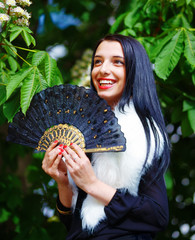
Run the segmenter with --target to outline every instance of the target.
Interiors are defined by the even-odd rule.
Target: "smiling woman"
[[[167,226],[168,220],[168,206],[164,178],[164,174],[169,162],[169,145],[163,117],[158,99],[151,65],[143,46],[133,38],[115,34],[107,36],[99,41],[94,51],[91,68],[91,88],[97,92],[99,96],[108,102],[116,116],[126,139],[126,151],[114,153],[109,152],[97,153],[86,155],[79,146],[73,143],[69,146],[57,146],[58,142],[54,142],[48,149],[43,160],[42,167],[45,172],[55,179],[58,185],[59,196],[57,200],[57,208],[61,220],[65,225],[68,231],[67,240],[87,239],[102,240],[117,239],[150,240]],[[66,159],[64,163],[62,157]]]
[[[117,104],[121,97],[123,92],[126,80],[126,75],[124,55],[122,47],[120,43],[115,41],[112,42],[108,41],[103,41],[98,47],[94,59],[94,64],[91,76],[92,76],[94,86],[99,96],[105,99],[109,105],[113,108]]]

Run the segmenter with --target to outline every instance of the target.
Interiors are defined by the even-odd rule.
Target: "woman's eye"
[[[118,65],[124,65],[124,62],[120,60],[115,60],[114,63]]]
[[[95,66],[96,65],[101,64],[101,60],[98,59],[94,61]]]

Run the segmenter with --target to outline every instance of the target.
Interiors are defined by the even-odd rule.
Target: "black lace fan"
[[[40,92],[33,97],[33,98],[30,106],[25,116],[22,112],[18,112],[15,116],[12,123],[9,124],[7,140],[13,142],[35,148],[39,151],[46,151],[51,143],[56,140],[65,145],[70,145],[71,141],[77,144],[86,152],[122,151],[125,151],[125,147],[126,141],[116,118],[110,107],[106,102],[98,96],[96,92],[86,88],[68,84],[66,85],[61,85],[48,88]]]

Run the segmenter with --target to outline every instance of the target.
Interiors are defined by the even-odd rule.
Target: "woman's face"
[[[95,53],[94,60],[94,65],[92,71],[92,80],[95,88],[99,96],[107,101],[108,104],[113,108],[119,101],[122,95],[126,80],[126,75],[125,62],[123,50],[121,44],[117,41],[103,41],[98,47]]]

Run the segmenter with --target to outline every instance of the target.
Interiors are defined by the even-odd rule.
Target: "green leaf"
[[[27,110],[34,95],[38,92],[48,87],[48,85],[45,79],[37,67],[34,67],[34,70],[28,75],[24,81],[23,85],[21,88],[21,107],[24,114],[25,114]]]
[[[159,40],[157,40],[155,46],[151,49],[150,58],[151,60],[155,58],[160,52],[165,45],[166,44],[170,41],[177,32],[178,31],[173,31],[170,33],[165,37]]]
[[[128,34],[133,37],[136,37],[136,32],[132,29],[127,29]]]
[[[191,65],[195,66],[195,37],[190,31],[184,30],[184,39],[185,45],[184,54],[186,58],[189,62]]]
[[[29,33],[33,33],[28,27],[24,26],[19,26],[14,24],[10,24],[9,32],[17,31],[21,30],[19,31],[25,31]]]
[[[193,129],[193,133],[195,133],[195,108],[188,111],[188,119],[190,123],[191,128]]]
[[[127,14],[128,13],[124,13],[120,15],[116,20],[112,26],[111,25],[110,32],[111,34],[115,33],[121,23]]]
[[[32,65],[37,66],[43,61],[47,54],[47,52],[43,51],[39,51],[35,53],[34,52],[32,59]]]
[[[168,170],[165,175],[166,188],[168,189],[172,189],[174,184],[173,183],[173,179],[171,175],[171,172]]]
[[[6,222],[9,218],[9,216],[12,214],[5,209],[3,207],[0,211],[0,223]]]
[[[157,1],[155,0],[147,0],[147,1],[144,6],[143,10],[146,11],[148,7],[149,7]]]
[[[47,82],[50,87],[55,85],[55,74],[57,66],[56,62],[57,61],[53,59],[49,56],[48,52],[45,59],[45,74]]]
[[[44,158],[45,152],[33,152],[32,155],[34,159],[38,159],[42,160]],[[29,165],[27,169],[29,170],[27,171],[31,170],[29,168],[33,166],[31,165]],[[38,171],[40,170],[38,169],[40,168],[36,167]]]
[[[186,4],[186,0],[178,0],[176,1],[177,7],[180,7]]]
[[[10,25],[9,32],[13,32],[18,30],[20,27],[16,25],[11,23]]]
[[[7,99],[9,98],[14,91],[22,82],[31,72],[33,69],[33,67],[27,67],[22,69],[18,72],[12,76],[11,75],[10,82],[8,84],[6,89],[7,93]]]
[[[2,70],[6,68],[6,66],[5,62],[1,61],[0,62],[0,69]],[[1,76],[0,75],[0,77],[1,77]]]
[[[192,74],[192,81],[195,86],[195,74]]]
[[[183,31],[181,28],[173,37],[169,43],[165,45],[165,46],[157,57],[155,61],[155,71],[158,76],[163,79],[166,80],[177,64],[180,58],[180,56],[183,50]]]
[[[6,38],[6,31],[2,31],[0,36],[3,36],[1,37]]]
[[[6,118],[3,113],[3,106],[0,106],[0,125],[4,124],[6,122]]]
[[[182,28],[182,27],[186,28],[190,28],[190,25],[188,21],[184,15],[182,14],[184,13],[179,12],[179,14],[175,15],[166,22],[167,26],[169,26],[170,29],[170,27],[173,28]]]
[[[45,89],[45,88],[49,87],[44,77],[39,70],[38,68],[37,71],[37,81],[38,87],[36,93],[40,91]]]
[[[36,42],[34,37],[31,35],[31,41],[34,46],[36,46]]]
[[[19,111],[20,107],[20,93],[18,90],[17,93],[12,96],[5,104],[4,102],[3,109],[3,113],[10,123],[11,120],[12,122],[12,120],[17,112]]]
[[[137,21],[140,17],[140,4],[138,4],[137,8],[135,8],[127,14],[127,15],[124,20],[124,22],[125,26],[129,28],[133,28],[133,27]]]
[[[25,26],[26,27],[22,27],[23,29],[23,31],[25,31],[29,33],[33,33],[29,28]]]
[[[21,34],[25,42],[26,42],[27,46],[30,46],[31,42],[35,47],[36,44],[35,39],[31,36],[32,32],[28,27],[14,26],[16,25],[11,24],[11,26],[9,30],[11,32],[10,35],[10,42],[11,42],[18,37],[19,34]]]
[[[187,6],[186,10],[186,14],[189,22],[191,23],[193,19],[193,10],[191,6],[189,6],[191,5]]]
[[[186,0],[186,3],[187,5],[190,4],[191,0]]]
[[[10,72],[2,71],[0,71],[0,85],[3,84],[7,84],[10,79]]]
[[[134,29],[138,32],[143,32],[144,28],[144,25],[142,23],[138,22],[134,25]]]
[[[25,79],[21,88],[21,108],[23,113],[25,114],[35,93],[38,87],[38,79],[37,68],[35,67],[34,66],[33,71],[30,72]]]
[[[16,60],[14,60],[16,59],[11,56],[8,57],[8,62],[10,66],[11,70],[15,72],[17,70],[18,66],[18,64]]]
[[[17,53],[17,49],[11,44],[13,43],[11,43],[5,39],[4,38],[4,43],[7,45],[2,45],[2,46],[8,54],[8,55],[12,55],[14,57],[17,55],[14,53]]]
[[[0,85],[0,105],[2,105],[6,100],[6,86],[4,85]]]
[[[56,84],[54,85],[59,85],[64,83],[64,81],[60,71],[59,68],[56,68],[56,82],[55,80]]]
[[[188,111],[194,109],[195,109],[195,102],[194,101],[184,100],[183,103],[183,109],[182,110],[183,112]]]
[[[185,137],[189,136],[194,133],[194,132],[191,126],[191,122],[188,116],[188,113],[184,115],[182,120],[181,125],[182,135]]]
[[[184,28],[190,28],[191,27],[188,21],[184,15],[182,13],[181,19],[181,23]]]
[[[16,225],[20,222],[20,218],[16,217],[18,216],[13,216],[13,220],[12,218],[14,224],[16,224]]]
[[[193,1],[195,0],[191,1],[190,5],[194,8],[195,8],[195,1]]]
[[[120,34],[125,36],[129,36],[129,29],[124,29],[124,30],[120,32]]]
[[[18,36],[22,31],[22,29],[19,30],[15,31],[14,31],[10,33],[10,42],[11,42],[18,37]]]
[[[24,27],[13,24],[10,24],[9,32],[17,31],[21,30],[22,31]]]
[[[31,35],[27,32],[23,30],[21,34],[23,38],[26,43],[27,46],[29,47],[31,43]]]

